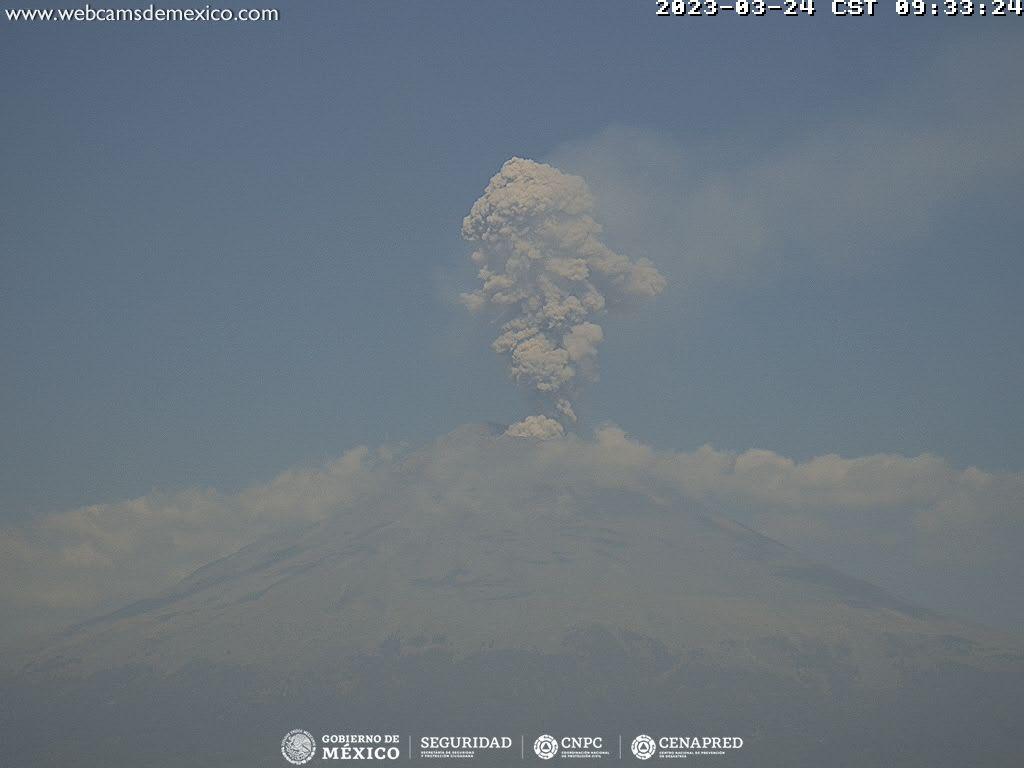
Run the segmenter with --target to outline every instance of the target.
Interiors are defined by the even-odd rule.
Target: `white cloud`
[[[658,451],[609,426],[599,430],[592,441],[564,435],[559,422],[532,416],[509,430],[509,434],[556,440],[524,441],[487,437],[483,450],[475,432],[458,432],[417,453],[419,475],[411,475],[403,457],[358,447],[322,468],[285,472],[270,482],[232,495],[197,489],[75,509],[0,529],[0,602],[5,616],[19,616],[19,626],[5,630],[51,629],[153,594],[203,565],[283,526],[305,525],[338,514],[370,515],[402,494],[418,513],[431,514],[432,508],[464,508],[488,514],[521,515],[524,509],[576,503],[578,497],[628,489],[664,504],[698,500],[804,551],[838,560],[859,575],[877,575],[886,587],[919,592],[938,605],[947,591],[960,589],[962,605],[945,606],[970,615],[973,601],[997,601],[1008,611],[1021,610],[1014,583],[981,574],[1014,573],[1024,541],[1024,475],[955,468],[939,457],[882,454],[853,458],[825,455],[800,462],[765,449],[731,453],[706,446],[687,452]],[[964,593],[964,581],[978,582]]]
[[[23,525],[0,527],[0,602],[6,615],[20,617],[12,631],[24,633],[82,619],[150,594],[177,581],[201,565],[228,554],[283,525],[306,524],[337,513],[376,488],[373,467],[378,463],[365,448],[353,449],[323,468],[284,472],[268,484],[226,495],[213,490],[191,489],[171,494],[156,494],[111,504],[98,504],[43,516]]]
[[[983,73],[1004,71],[1017,55],[1015,45],[963,46],[951,51],[941,51],[923,66],[928,78],[910,72],[866,110],[860,104],[809,124],[805,133],[773,134],[753,125],[718,139],[615,125],[585,140],[565,143],[550,154],[550,162],[585,177],[595,197],[595,210],[616,246],[656,260],[672,282],[674,294],[685,290],[687,301],[699,298],[705,288],[722,282],[764,280],[804,265],[852,270],[898,258],[902,249],[929,236],[937,222],[963,214],[963,202],[984,185],[1024,173],[1024,147],[1018,139],[1024,127],[1024,103],[1019,82],[1005,82],[1003,94],[981,93],[972,78],[988,79]]]

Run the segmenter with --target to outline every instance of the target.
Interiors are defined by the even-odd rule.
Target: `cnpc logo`
[[[578,757],[580,753],[584,753],[603,749],[603,737],[579,736],[566,736],[559,739],[545,733],[537,738],[534,744],[534,752],[540,759],[547,760],[553,758],[561,751],[572,753],[566,756]]]
[[[540,759],[547,760],[553,758],[557,754],[559,749],[557,740],[552,736],[547,734],[543,734],[536,739],[534,743],[534,752]]]

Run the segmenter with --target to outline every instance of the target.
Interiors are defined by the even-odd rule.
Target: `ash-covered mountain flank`
[[[1015,702],[1024,679],[1021,641],[944,618],[818,563],[672,492],[656,480],[617,475],[577,438],[539,442],[502,435],[503,429],[473,425],[393,463],[375,486],[322,522],[280,532],[199,569],[170,590],[68,630],[3,684],[2,729],[35,746],[20,758],[25,765],[278,765],[280,736],[297,725],[316,733],[486,733],[515,735],[547,732],[666,733],[740,736],[745,747],[728,757],[707,758],[732,765],[1019,765]]]

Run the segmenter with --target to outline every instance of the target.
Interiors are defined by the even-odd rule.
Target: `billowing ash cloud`
[[[492,179],[463,222],[463,238],[476,247],[471,259],[478,265],[482,287],[461,297],[471,311],[493,310],[506,319],[492,348],[510,360],[513,377],[549,401],[551,416],[535,416],[511,427],[509,435],[554,437],[563,434],[562,424],[577,421],[571,400],[581,377],[593,377],[598,344],[603,340],[603,329],[594,321],[609,304],[659,294],[665,286],[664,278],[648,260],[633,260],[608,248],[600,239],[601,227],[593,217],[594,201],[584,179],[527,159],[511,158]]]
[[[561,424],[556,420],[543,415],[527,416],[523,421],[512,425],[506,430],[506,434],[513,437],[531,438],[544,440],[563,436],[565,432]]]

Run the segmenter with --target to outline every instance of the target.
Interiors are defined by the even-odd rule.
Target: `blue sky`
[[[459,225],[491,175],[513,154],[554,162],[586,175],[606,212],[608,241],[624,252],[652,259],[671,281],[654,305],[606,323],[599,381],[589,388],[580,408],[586,428],[610,420],[656,447],[690,450],[706,442],[730,451],[762,446],[799,459],[824,453],[933,452],[957,465],[1018,472],[1024,463],[1022,308],[1019,19],[830,19],[822,8],[814,19],[655,19],[652,3],[468,3],[381,5],[305,2],[282,4],[282,22],[264,25],[41,25],[2,29],[3,227],[0,231],[0,514],[6,519],[192,485],[232,490],[363,443],[428,439],[469,421],[520,419],[530,408],[487,346],[494,334],[454,301],[474,280]],[[723,188],[727,203],[752,190],[729,235],[757,213],[762,245],[715,248],[714,230],[681,226],[670,204]],[[919,186],[907,181],[921,165],[901,159],[935,141],[951,172]],[[835,193],[849,212],[850,227],[822,226]],[[792,206],[772,179],[785,177],[804,191]]]

